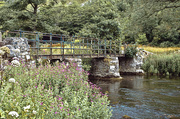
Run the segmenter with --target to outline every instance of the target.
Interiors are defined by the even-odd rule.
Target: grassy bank
[[[107,119],[111,117],[111,112],[107,95],[100,92],[100,88],[88,81],[88,73],[77,68],[77,64],[73,63],[67,66],[64,64],[57,63],[53,66],[49,65],[43,66],[41,65],[37,68],[28,65],[23,63],[15,66],[8,65],[5,70],[0,84],[0,118],[6,118],[10,119],[13,118],[30,119],[28,118],[37,119],[69,119],[76,118],[74,119],[103,118]]]
[[[147,46],[139,45],[138,47],[150,52],[155,53],[159,53],[157,54],[162,53],[172,52],[180,50],[180,47],[171,47],[165,48],[155,47]]]
[[[154,54],[149,56],[146,58],[142,67],[144,71],[148,74],[152,74],[165,75],[169,75],[180,76],[180,52],[176,51],[178,52],[168,53]]]

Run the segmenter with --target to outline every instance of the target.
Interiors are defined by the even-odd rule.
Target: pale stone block
[[[2,33],[0,31],[0,42],[2,42]]]

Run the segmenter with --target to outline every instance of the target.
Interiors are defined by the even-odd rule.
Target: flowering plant
[[[0,47],[0,51],[1,50],[8,54],[10,53],[10,49],[8,47],[4,46],[2,47]]]
[[[65,119],[68,118],[102,118],[107,119],[111,117],[111,112],[107,95],[100,92],[100,88],[88,81],[88,73],[78,68],[77,64],[71,62],[68,66],[63,63],[57,63],[53,65],[44,65],[46,66],[41,65],[37,68],[33,67],[29,67],[26,63],[21,63],[19,67],[14,67],[10,66],[5,70],[3,80],[6,80],[3,84],[0,89],[0,107],[3,111],[5,118],[16,118],[16,117],[24,119],[25,118],[59,118]]]

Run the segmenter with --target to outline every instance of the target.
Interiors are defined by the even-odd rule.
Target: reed
[[[176,52],[174,53],[170,53],[154,54],[147,57],[149,58],[146,58],[142,67],[144,71],[148,74],[154,74],[163,75],[167,75],[180,76],[180,52]]]

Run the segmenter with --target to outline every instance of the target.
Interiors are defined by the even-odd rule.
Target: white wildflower
[[[34,109],[33,112],[33,114],[36,114],[37,113]]]
[[[8,64],[10,62],[8,60],[4,60],[4,64]]]
[[[20,115],[15,111],[12,111],[7,114],[9,115],[17,117]]]
[[[15,60],[11,61],[11,63],[12,65],[17,67],[20,66],[20,62],[18,60]]]
[[[7,68],[7,66],[4,66],[4,70],[8,69]]]
[[[42,59],[40,58],[38,59],[37,59],[40,64],[42,63]]]
[[[19,58],[18,57],[14,57],[11,59],[15,60],[19,60]]]
[[[30,55],[26,55],[26,59],[29,60],[30,59]]]
[[[30,105],[29,105],[25,107],[23,107],[25,112],[28,112],[28,109],[30,109]]]
[[[5,52],[2,50],[0,50],[0,55],[4,55]]]
[[[20,53],[20,51],[21,50],[17,49],[12,50],[16,53]]]
[[[14,78],[10,78],[9,81],[10,82],[11,82],[15,83],[15,79]]]

